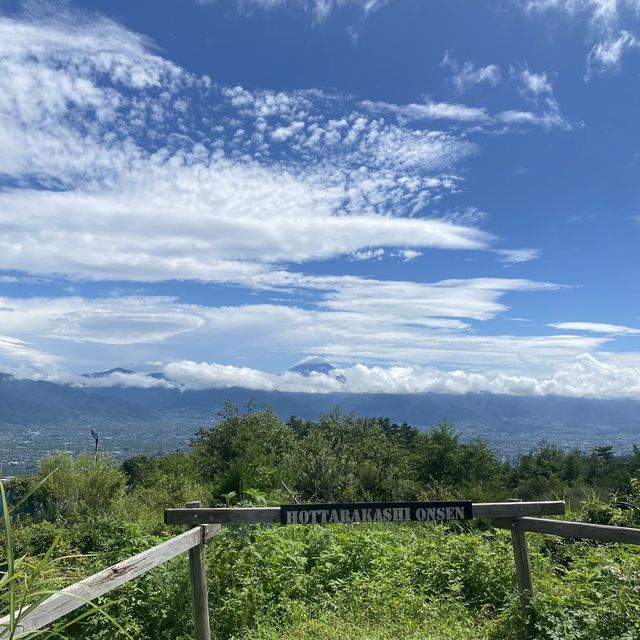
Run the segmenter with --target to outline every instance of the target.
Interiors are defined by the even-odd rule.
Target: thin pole
[[[189,559],[190,573],[192,588],[192,597],[195,628],[195,640],[211,640],[211,636],[209,619],[208,594],[206,575],[204,533],[204,527],[197,527],[202,531],[201,543],[189,550]],[[196,508],[201,507],[201,501],[187,502],[185,508]]]
[[[93,429],[91,429],[91,434],[95,442],[94,459],[94,460],[97,464],[98,457],[99,437],[98,432]]]

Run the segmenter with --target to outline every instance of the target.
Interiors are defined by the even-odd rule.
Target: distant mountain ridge
[[[107,371],[88,373],[82,374],[82,377],[91,379],[106,378],[114,374],[133,375],[134,371],[126,369],[120,367],[116,367]]]
[[[305,359],[289,368],[288,371],[300,374],[307,377],[314,373],[329,374],[337,368],[335,366],[317,357],[304,358]]]
[[[473,393],[459,395],[436,393],[405,394],[353,393],[294,393],[245,389],[236,387],[200,390],[182,390],[157,386],[149,388],[133,387],[76,387],[48,382],[19,379],[0,372],[0,424],[36,424],[81,418],[89,420],[104,418],[145,421],[157,419],[170,412],[188,410],[213,417],[228,399],[243,408],[252,399],[258,407],[270,405],[285,419],[292,415],[312,419],[336,405],[362,416],[385,416],[397,422],[405,421],[417,425],[429,425],[446,418],[453,422],[491,426],[511,421],[536,427],[551,424],[575,427],[595,425],[609,426],[613,429],[640,429],[640,401],[627,399],[611,400],[584,399],[555,396],[514,396]],[[111,372],[98,372],[87,377],[101,377]],[[163,373],[147,374],[155,378],[166,379]],[[126,374],[126,369],[110,370]]]
[[[132,398],[133,402],[123,398],[115,402],[111,398],[93,393],[86,393],[85,389],[43,381],[20,379],[0,373],[0,423],[33,425],[44,424],[73,419],[91,419],[96,416],[113,419],[123,419],[148,420],[153,418],[154,412],[141,405]]]
[[[317,357],[308,357],[291,367],[286,371],[290,372],[297,373],[305,377],[309,377],[314,374],[318,374],[329,375],[336,370],[335,366]],[[336,374],[335,379],[341,382],[345,382],[344,376]]]

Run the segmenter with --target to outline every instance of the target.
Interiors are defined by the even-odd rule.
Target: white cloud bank
[[[362,393],[395,394],[442,393],[448,394],[481,393],[533,396],[557,395],[584,398],[637,398],[640,393],[640,366],[632,367],[609,363],[588,354],[582,354],[545,377],[509,374],[501,372],[471,372],[463,370],[444,370],[433,367],[405,366],[369,366],[362,364],[336,368],[328,373],[313,372],[307,376],[289,371],[279,374],[268,373],[254,368],[193,361],[178,361],[165,365],[164,371],[171,381],[146,377],[139,374],[133,375],[113,374],[106,378],[76,380],[72,382],[86,386],[106,386],[175,387],[184,390],[199,390],[238,387],[252,390],[311,393]]]
[[[168,296],[136,296],[87,299],[72,297],[53,299],[0,299],[0,331],[15,337],[5,339],[5,351],[13,356],[3,360],[3,369],[26,377],[86,384],[142,386],[166,386],[166,382],[140,375],[132,377],[119,374],[95,381],[82,379],[69,368],[83,361],[110,358],[131,368],[153,359],[180,387],[225,386],[287,390],[364,392],[371,391],[417,392],[427,390],[462,391],[490,391],[498,393],[563,393],[573,376],[558,377],[558,372],[569,371],[584,353],[597,352],[611,337],[564,334],[531,336],[475,335],[468,320],[489,320],[509,308],[500,300],[505,294],[535,290],[554,290],[554,286],[525,280],[495,279],[451,280],[427,284],[346,278],[318,277],[313,282],[321,295],[313,308],[267,304],[215,307],[183,304]],[[205,352],[228,361],[237,357],[237,344],[260,356],[266,353],[313,354],[344,364],[335,376],[303,379],[291,374],[276,376],[247,367],[217,364],[195,365]],[[600,359],[620,379],[620,363]]]

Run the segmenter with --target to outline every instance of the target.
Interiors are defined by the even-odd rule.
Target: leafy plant
[[[10,516],[12,512],[20,503],[12,508],[9,507],[4,483],[0,479],[0,504],[2,508],[2,515],[0,519],[2,523],[5,555],[4,564],[4,572],[0,578],[0,593],[7,592],[8,613],[0,622],[1,637],[10,640],[21,638],[33,638],[42,637],[46,639],[63,637],[62,632],[91,614],[99,612],[128,638],[130,637],[117,621],[112,618],[105,610],[109,602],[99,606],[79,596],[74,596],[83,603],[89,605],[89,609],[74,617],[55,624],[48,629],[30,630],[23,630],[25,623],[38,607],[60,591],[48,588],[52,580],[47,575],[47,570],[57,563],[52,557],[61,534],[58,534],[44,554],[39,560],[34,561],[27,558],[16,558],[14,550],[12,525]],[[40,481],[33,491],[37,491],[50,477],[51,473]],[[22,498],[21,502],[25,501],[32,495],[28,493]]]

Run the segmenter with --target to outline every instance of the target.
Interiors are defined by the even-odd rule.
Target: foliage
[[[570,517],[605,524],[640,526],[640,448],[624,460],[605,445],[590,452],[566,451],[543,441],[512,465],[503,463],[482,439],[465,442],[446,420],[424,431],[383,418],[359,418],[336,409],[314,421],[280,420],[272,410],[242,412],[229,404],[214,427],[198,431],[190,452],[178,452],[156,458],[136,456],[119,467],[106,457],[51,455],[42,459],[34,476],[11,482],[11,501],[16,501],[11,536],[0,543],[5,568],[0,601],[8,609],[12,598],[7,576],[14,575],[14,601],[38,583],[43,590],[55,589],[148,548],[181,530],[162,524],[162,509],[197,499],[209,504],[244,506],[296,501],[447,499],[453,497],[492,501],[515,496],[527,499],[570,497],[577,511]],[[529,625],[520,617],[509,532],[492,530],[486,522],[441,526],[416,524],[368,524],[313,527],[229,526],[208,546],[207,557],[212,625],[215,639],[255,640],[328,638],[386,640],[406,638],[410,640],[627,640],[640,637],[640,549],[619,545],[579,543],[545,536],[528,535],[532,563],[535,617]],[[97,601],[131,636],[140,640],[193,639],[188,562],[181,556]],[[126,636],[99,616],[89,616],[65,630],[65,637],[86,640],[120,639]]]
[[[0,559],[0,601],[7,609],[7,614],[3,615],[0,630],[8,640],[16,638],[63,638],[62,632],[94,613],[100,613],[121,633],[123,638],[131,638],[128,632],[104,610],[110,602],[99,605],[88,602],[88,609],[78,615],[55,622],[47,628],[31,632],[21,630],[31,612],[50,597],[58,592],[57,588],[60,581],[60,575],[58,564],[53,556],[60,535],[55,537],[41,557],[17,557],[15,551],[13,526],[11,520],[12,509],[9,505],[4,485],[0,479],[0,504],[1,510],[0,521],[3,532],[3,553]],[[45,477],[35,486],[34,491],[39,489],[49,478]],[[29,498],[31,494],[25,494],[22,501]]]
[[[271,408],[259,412],[250,410],[245,414],[241,414],[238,409],[231,404],[227,404],[220,421],[213,429],[200,429],[192,443],[194,462],[202,480],[214,482],[216,495],[234,491],[239,494],[247,488],[259,488],[267,491],[278,488],[285,475],[285,459],[293,444],[293,434],[280,420]]]
[[[76,458],[65,452],[58,452],[44,456],[38,464],[33,480],[38,487],[33,494],[37,507],[41,509],[49,520],[57,517],[68,518],[82,514],[96,515],[108,513],[114,502],[123,495],[125,486],[125,475],[107,458],[101,457],[96,460],[88,454],[82,454]]]
[[[317,423],[307,423],[305,436],[298,441],[293,455],[295,474],[295,487],[305,500],[329,501],[348,500],[396,500],[416,498],[416,489],[409,451],[401,446],[400,439],[389,424],[376,419],[357,419],[336,409],[330,413],[321,417]]]

